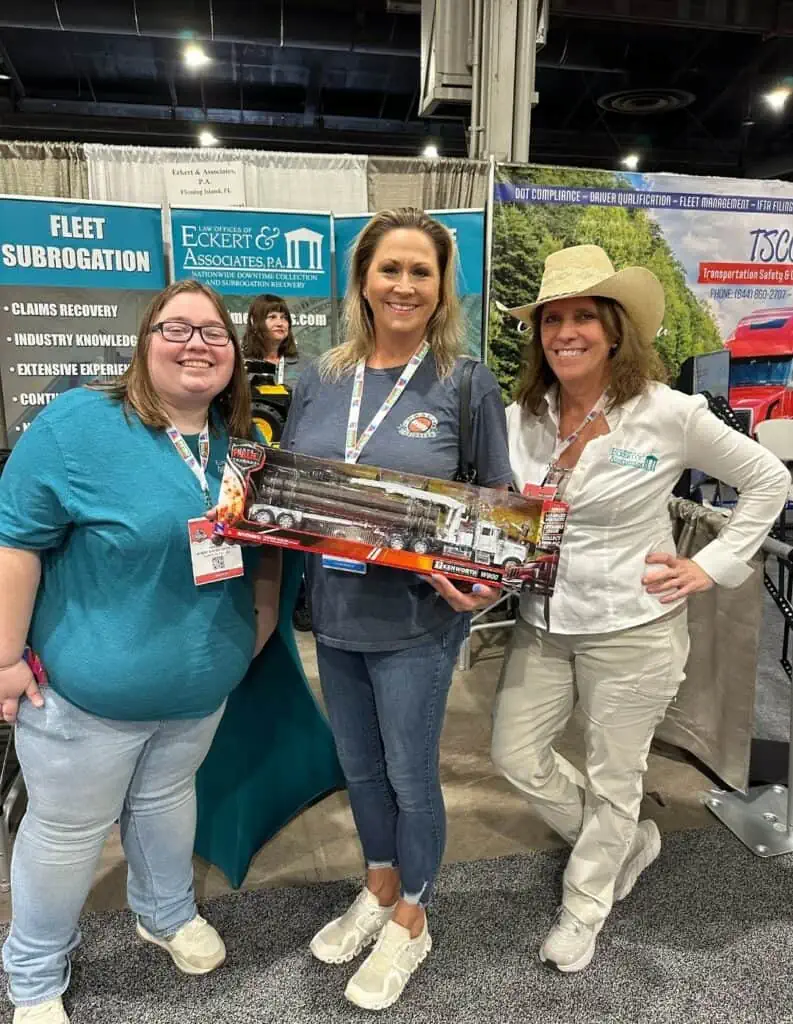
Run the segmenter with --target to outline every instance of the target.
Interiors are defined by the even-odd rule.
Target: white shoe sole
[[[546,963],[555,968],[562,973],[576,973],[586,968],[593,958],[596,949],[597,937],[605,922],[600,922],[592,937],[591,945],[584,954],[578,960],[571,964],[565,965],[561,965],[547,957],[543,952],[543,948],[541,947],[538,954],[541,962]]]
[[[349,952],[343,955],[332,952],[333,948],[318,940],[318,935],[310,943],[310,951],[315,958],[326,964],[337,965],[348,963],[354,959],[365,949],[374,943],[380,934],[380,930],[369,937],[363,939]]]
[[[226,957],[225,951],[221,958],[210,966],[204,967],[197,967],[184,960],[175,953],[169,943],[150,934],[137,922],[135,927],[140,938],[163,949],[168,953],[179,970],[186,974],[193,975],[201,975],[209,973],[221,965],[225,961]]]
[[[348,1001],[362,1009],[373,1011],[384,1010],[395,1004],[399,1000],[411,978],[424,962],[432,949],[432,938],[428,934],[426,946],[415,966],[401,988],[394,994],[386,998],[378,999],[371,994],[358,990],[352,986],[352,981],[347,985],[344,994]]]
[[[656,860],[660,853],[661,847],[660,833],[655,822],[649,820],[641,823],[639,827],[648,835],[648,840],[643,844],[633,860],[629,860],[623,867],[620,874],[619,882],[614,891],[614,902],[618,902],[626,898],[632,891],[641,874]]]

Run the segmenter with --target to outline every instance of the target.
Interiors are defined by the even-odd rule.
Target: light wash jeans
[[[342,650],[317,642],[317,654],[320,679],[340,763],[347,783],[351,807],[368,867],[399,867],[403,899],[426,907],[445,848],[446,820],[439,770],[439,748],[446,704],[457,655],[468,629],[469,617],[461,614],[448,629],[432,636],[427,643],[397,651],[367,653]]]
[[[15,744],[28,792],[28,806],[14,846],[11,872],[13,919],[2,953],[10,998],[16,1006],[34,1005],[61,995],[69,985],[70,971],[69,955],[79,943],[78,919],[93,880],[102,847],[114,821],[120,820],[122,845],[128,862],[128,903],[146,929],[157,937],[170,936],[196,915],[193,882],[192,855],[196,823],[195,774],[209,748],[224,707],[205,718],[155,721],[118,721],[87,714],[48,688],[42,710],[23,700],[20,704]]]

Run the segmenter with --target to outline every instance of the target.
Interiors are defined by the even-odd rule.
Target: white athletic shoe
[[[143,940],[156,945],[167,951],[178,968],[186,974],[197,975],[208,973],[224,962],[226,955],[225,946],[219,934],[207,921],[197,914],[192,920],[184,925],[172,936],[165,938],[157,938],[151,934],[137,921],[137,932]]]
[[[51,1000],[31,1006],[17,1007],[14,1012],[13,1019],[13,1024],[70,1024],[69,1019],[64,1009],[61,996]]]
[[[416,938],[411,938],[409,930],[391,920],[385,925],[373,950],[350,980],[345,990],[345,997],[355,1005],[368,1010],[383,1010],[394,1004],[400,997],[411,976],[426,958],[433,946],[425,918],[423,929]]]
[[[310,950],[316,958],[326,963],[337,964],[349,962],[376,939],[393,914],[396,904],[389,906],[381,906],[376,896],[365,887],[346,912],[325,925],[314,937],[310,944]]]
[[[614,895],[614,902],[621,901],[629,895],[642,872],[653,863],[659,855],[661,847],[661,840],[659,831],[655,822],[651,820],[644,820],[639,823],[629,852],[622,866],[615,882]]]
[[[597,936],[603,925],[603,920],[594,925],[586,925],[562,906],[539,952],[540,961],[553,964],[561,972],[572,973],[582,970],[590,963],[595,951]]]

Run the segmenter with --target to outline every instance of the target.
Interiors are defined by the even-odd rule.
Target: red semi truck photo
[[[729,402],[739,418],[743,420],[750,433],[754,433],[757,424],[767,419],[793,418],[793,307],[759,309],[740,319],[725,345],[731,355]]]

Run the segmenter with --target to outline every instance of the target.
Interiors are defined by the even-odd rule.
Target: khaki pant
[[[511,783],[524,792],[541,818],[574,847],[564,875],[563,905],[580,920],[590,925],[604,920],[611,910],[615,880],[635,834],[643,791],[642,780],[653,734],[684,678],[689,643],[685,610],[673,616],[614,633],[581,635],[550,634],[518,619],[505,660],[495,704],[492,756],[495,765]],[[552,747],[572,715],[577,699],[583,712],[586,755],[585,778]]]

